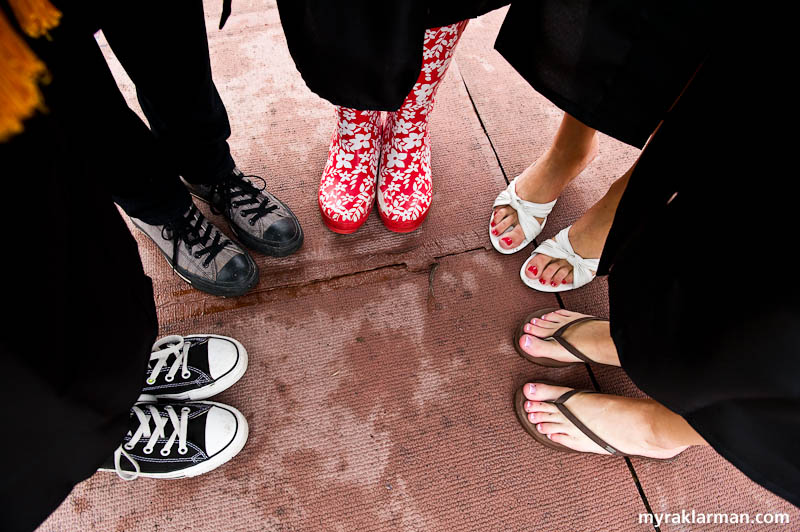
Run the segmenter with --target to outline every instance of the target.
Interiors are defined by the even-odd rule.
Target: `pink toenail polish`
[[[512,242],[511,238],[507,237],[505,237],[501,240],[507,245],[511,245],[512,243]]]

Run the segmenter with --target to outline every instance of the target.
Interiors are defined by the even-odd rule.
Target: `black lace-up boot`
[[[228,238],[199,212],[194,203],[181,218],[165,225],[151,225],[134,218],[130,220],[155,243],[169,264],[178,275],[197,289],[215,295],[229,297],[242,295],[258,283],[258,267],[247,252]]]
[[[213,212],[224,215],[239,240],[248,247],[270,256],[281,257],[289,255],[300,248],[303,242],[303,232],[298,220],[289,207],[265,190],[266,184],[263,179],[257,176],[246,176],[236,168],[221,181],[212,185],[184,183],[193,195],[209,203]],[[263,185],[260,189],[250,180],[260,180]]]

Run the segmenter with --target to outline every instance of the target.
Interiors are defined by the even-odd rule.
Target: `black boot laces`
[[[249,205],[255,206],[240,210],[241,217],[249,218],[249,225],[253,227],[259,219],[278,209],[278,205],[272,202],[268,196],[260,194],[266,187],[266,181],[259,176],[251,175],[246,176],[240,173],[232,172],[220,182],[212,186],[211,191],[212,205],[211,209],[214,214],[220,214],[226,211],[233,211],[233,209]],[[260,188],[254,186],[247,178],[257,179],[264,185]]]
[[[206,255],[205,259],[202,264],[206,268],[225,247],[229,244],[230,240],[223,238],[222,233],[211,224],[206,221],[204,215],[198,211],[196,206],[192,205],[185,216],[174,222],[165,224],[162,230],[162,237],[173,241],[173,260],[177,266],[179,244],[183,241],[191,253],[195,246],[201,247],[192,253],[197,260]]]

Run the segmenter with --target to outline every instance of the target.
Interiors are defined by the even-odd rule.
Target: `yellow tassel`
[[[47,75],[47,69],[13,28],[0,9],[0,143],[23,130],[22,121],[33,115],[36,110],[43,108],[43,100],[38,85]]]
[[[48,35],[48,31],[57,26],[62,15],[48,0],[7,0],[10,6],[23,31],[29,36],[35,38]]]

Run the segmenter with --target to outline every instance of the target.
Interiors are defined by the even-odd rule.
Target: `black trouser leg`
[[[205,22],[202,1],[162,2],[148,0],[138,3],[136,9],[104,6],[100,22],[104,34],[117,57],[136,86],[138,98],[159,145],[177,173],[192,183],[213,183],[229,173],[235,167],[227,141],[230,134],[230,126],[225,108],[212,79]]]
[[[5,281],[3,292],[4,311],[0,339],[0,365],[4,371],[4,392],[0,407],[3,432],[0,441],[0,531],[33,531],[68,494],[76,483],[90,476],[115,449],[128,430],[130,408],[141,392],[151,345],[158,331],[151,282],[143,272],[136,245],[112,201],[108,186],[117,166],[138,164],[140,146],[122,100],[94,39],[88,31],[70,35],[66,15],[62,26],[52,31],[52,41],[36,41],[36,54],[48,65],[53,81],[43,89],[47,112],[25,122],[25,132],[0,146],[5,204],[0,211],[0,224],[6,228],[0,272]],[[116,160],[115,167],[97,163]]]

